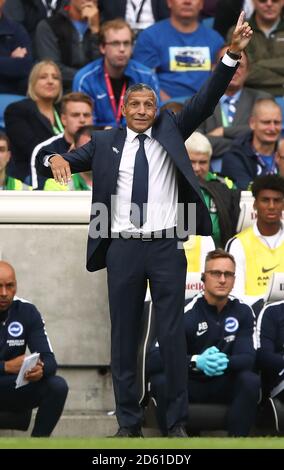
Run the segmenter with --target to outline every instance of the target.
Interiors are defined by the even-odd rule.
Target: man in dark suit
[[[112,327],[111,363],[116,404],[116,414],[119,425],[117,437],[141,437],[142,411],[139,405],[136,377],[140,323],[148,279],[157,319],[157,333],[165,368],[167,387],[167,419],[168,435],[172,437],[187,437],[183,425],[187,422],[186,349],[183,322],[183,312],[186,270],[186,257],[178,242],[182,216],[185,228],[194,231],[194,217],[188,218],[188,203],[194,203],[197,216],[196,233],[207,235],[211,234],[211,222],[183,142],[213,110],[232,77],[240,53],[249,42],[252,32],[241,15],[232,39],[230,50],[223,59],[208,82],[176,116],[167,110],[157,117],[157,98],[151,88],[143,84],[134,85],[126,91],[122,111],[126,118],[127,128],[96,132],[89,144],[62,156],[43,152],[38,155],[38,169],[48,175],[52,173],[56,181],[67,183],[71,176],[71,171],[78,172],[92,169],[94,177],[92,216],[90,224],[87,258],[87,269],[93,271],[107,267],[110,311]],[[147,220],[136,219],[137,211],[130,213],[131,203],[141,204],[143,192],[146,188],[147,197],[147,210],[142,211]],[[139,175],[136,170],[139,165]]]

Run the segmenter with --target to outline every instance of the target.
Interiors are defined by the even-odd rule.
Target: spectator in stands
[[[256,178],[252,185],[252,193],[255,199],[254,206],[257,215],[257,219],[255,223],[238,234],[227,243],[226,248],[234,257],[236,261],[236,280],[233,292],[235,296],[251,304],[263,297],[267,289],[270,278],[274,272],[284,272],[284,231],[281,219],[284,208],[284,179],[277,175],[268,175]]]
[[[283,6],[283,0],[254,0],[254,4],[255,10],[250,19],[250,24],[254,31],[254,36],[251,42],[246,49],[249,58],[250,68],[246,83],[247,86],[265,91],[275,96],[283,96],[284,70],[284,43],[283,39],[284,33],[284,22],[282,10]]]
[[[234,179],[238,188],[246,191],[250,184],[257,176],[277,173],[276,154],[277,142],[280,136],[282,127],[282,118],[280,106],[274,101],[270,99],[258,99],[253,107],[249,123],[251,131],[242,135],[235,140],[229,150],[223,155],[222,173]]]
[[[61,133],[64,129],[55,105],[59,102],[62,96],[62,83],[60,70],[55,63],[49,60],[45,60],[34,65],[29,77],[28,92],[28,98],[11,104],[6,109],[4,117],[5,119],[5,128],[11,144],[12,157],[8,167],[8,175],[21,180],[27,184],[31,185],[31,157],[34,147],[39,143],[57,134]]]
[[[244,133],[249,131],[249,121],[254,103],[260,98],[270,98],[271,96],[263,92],[244,87],[244,83],[248,74],[249,66],[247,55],[244,51],[237,71],[231,81],[225,93],[219,102],[212,115],[200,125],[200,131],[207,136],[213,148],[213,153],[211,163],[211,168],[220,172],[222,165],[222,160],[224,153],[230,149],[234,139]],[[217,63],[227,50],[227,46],[223,46],[217,54]]]
[[[238,18],[241,11],[244,10],[246,18],[249,19],[254,10],[253,0],[219,0],[217,4],[214,23],[213,28],[221,34],[225,39],[230,27],[236,24]]]
[[[52,154],[69,152],[68,151],[74,142],[74,137],[79,128],[93,123],[93,102],[89,96],[80,92],[71,92],[71,93],[64,95],[61,102],[61,111],[60,116],[61,122],[64,128],[64,132],[50,138],[40,143],[34,148],[31,159],[31,169],[33,189],[43,189],[48,189],[43,178],[38,178],[38,177],[35,167],[35,162],[36,156],[40,149],[43,148],[49,149]],[[57,184],[52,180],[48,182],[48,186],[52,186],[55,190]]]
[[[198,132],[194,132],[185,142],[185,144],[192,166],[194,172],[199,179],[199,183],[208,209],[210,214],[213,230],[212,236],[217,247],[224,247],[229,238],[235,234],[240,210],[239,205],[240,195],[240,191],[235,189],[233,183],[229,178],[220,176],[209,171],[212,148],[210,142],[205,136]]]
[[[99,15],[97,4],[97,0],[70,0],[68,7],[62,8],[54,15],[41,21],[37,26],[35,38],[36,54],[37,59],[42,60],[47,58],[53,60],[61,69],[63,80],[63,85],[65,93],[71,90],[73,78],[76,72],[82,67],[91,61],[99,57],[100,53],[98,47]]]
[[[102,21],[103,22],[119,18],[125,19],[128,23],[136,35],[141,31],[158,21],[167,18],[169,15],[169,10],[167,4],[167,0],[116,0],[115,2],[111,2],[108,0],[98,0],[98,4]]]
[[[21,94],[25,94],[27,89],[27,80],[32,64],[31,42],[28,34],[24,28],[16,22],[6,17],[3,13],[3,11],[5,0],[1,0],[0,3],[0,82],[0,93]]]
[[[68,4],[68,0],[9,0],[5,5],[4,12],[9,18],[22,24],[29,34],[32,39],[37,25],[39,21],[54,14],[61,6]]]
[[[0,131],[0,190],[27,190],[32,189],[31,187],[14,178],[7,176],[6,172],[6,168],[9,161],[11,157],[11,153],[9,147],[9,142],[8,138],[5,133]]]
[[[32,437],[49,437],[61,416],[68,391],[68,386],[63,378],[55,375],[57,366],[55,358],[46,332],[44,323],[39,312],[36,307],[27,301],[23,301],[16,297],[17,284],[15,272],[12,266],[4,261],[0,261],[0,319],[1,323],[0,356],[0,411],[21,411],[33,408],[38,408],[32,433]],[[21,387],[15,389],[15,381],[24,360],[27,347],[31,353],[36,352],[40,353],[40,358],[35,367],[25,373],[25,378],[29,383]]]
[[[284,332],[283,328],[284,314],[284,300],[268,304],[261,311],[257,323],[257,328],[258,352],[257,350],[258,364],[261,372],[262,384],[262,393],[264,398],[268,396],[275,397],[284,403],[283,363],[284,343]]]
[[[275,161],[277,166],[278,174],[282,177],[284,177],[284,138],[281,138],[278,143],[277,148],[276,156],[275,157]]]
[[[254,315],[250,307],[237,299],[229,296],[234,284],[235,274],[235,261],[232,255],[220,249],[208,253],[205,263],[205,269],[202,279],[204,283],[204,292],[197,295],[185,308],[184,318],[186,335],[188,370],[188,392],[189,408],[191,403],[222,403],[230,405],[227,420],[227,428],[229,436],[247,436],[254,422],[260,390],[260,380],[257,374],[253,372],[255,358],[254,335]],[[147,361],[147,371],[151,385],[151,392],[157,403],[157,416],[161,430],[165,435],[165,383],[158,343],[150,352]]]
[[[170,18],[161,21],[140,33],[134,49],[134,58],[149,67],[156,70],[158,76],[162,101],[172,98],[190,97],[199,89],[211,72],[211,67],[217,52],[224,43],[223,38],[215,31],[199,22],[199,16],[203,4],[202,0],[193,0],[189,2],[182,0],[168,0],[170,11]]]
[[[106,22],[102,25],[99,36],[100,48],[103,57],[95,61],[90,63],[79,71],[75,76],[73,86],[73,90],[84,92],[93,98],[94,102],[94,124],[101,126],[108,126],[117,127],[122,124],[125,124],[125,120],[122,115],[121,108],[126,88],[134,84],[142,82],[150,86],[159,94],[158,82],[155,74],[147,67],[130,58],[132,53],[133,33],[128,24],[123,19],[117,19]]]

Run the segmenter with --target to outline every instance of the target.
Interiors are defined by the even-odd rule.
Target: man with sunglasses
[[[230,405],[227,420],[227,428],[229,436],[247,436],[254,422],[260,387],[260,379],[253,371],[255,359],[254,332],[254,315],[250,307],[229,295],[234,285],[235,273],[235,261],[233,256],[221,249],[217,249],[208,253],[205,262],[205,270],[201,277],[204,283],[204,292],[197,295],[185,308],[185,322],[188,368],[188,397],[189,403],[224,403]],[[149,355],[147,366],[150,375],[151,391],[157,403],[158,421],[163,432],[163,415],[164,391],[165,385],[162,371],[159,367],[159,349],[155,348]]]

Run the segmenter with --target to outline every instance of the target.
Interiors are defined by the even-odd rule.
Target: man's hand
[[[40,380],[43,376],[43,371],[44,363],[40,360],[39,360],[35,367],[25,373],[25,379],[29,381],[30,382],[36,382]]]
[[[83,19],[88,21],[89,26],[91,30],[93,33],[97,33],[99,29],[99,10],[97,4],[97,2],[93,0],[86,0],[83,4],[81,8],[81,14]]]
[[[25,47],[16,47],[11,53],[11,57],[14,58],[22,58],[26,56],[28,51],[27,50]]]
[[[68,183],[71,179],[71,172],[69,163],[61,156],[56,154],[49,158],[50,167],[55,181],[60,183],[61,184],[68,184]]]
[[[18,374],[22,365],[25,355],[23,354],[21,355],[16,357],[16,358],[6,361],[5,361],[4,365],[4,369],[7,374]]]
[[[243,10],[238,19],[238,21],[234,31],[232,35],[231,44],[229,47],[229,51],[234,54],[240,54],[245,48],[249,42],[252,36],[253,32],[248,22],[244,21],[245,14]]]

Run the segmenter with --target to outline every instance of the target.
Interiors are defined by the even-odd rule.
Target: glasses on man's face
[[[132,42],[130,41],[112,41],[108,42],[105,42],[105,45],[108,45],[114,48],[120,48],[122,45],[125,48],[130,48],[132,46]]]
[[[208,271],[204,271],[209,274],[214,278],[219,279],[223,276],[221,275],[223,275],[227,281],[227,279],[233,279],[235,276],[235,272],[229,271],[210,270],[209,270]]]

